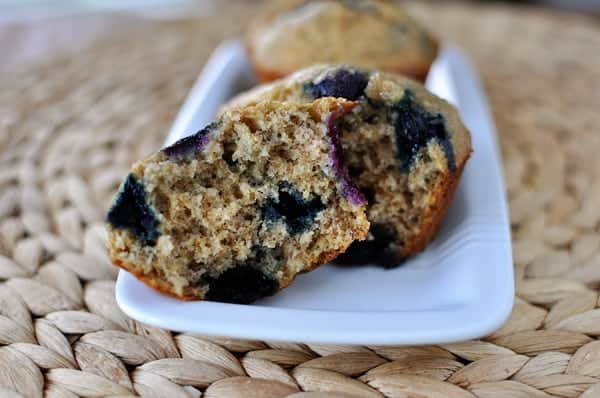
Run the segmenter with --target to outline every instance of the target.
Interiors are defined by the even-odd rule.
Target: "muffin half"
[[[365,238],[369,227],[365,212],[366,200],[348,177],[337,136],[337,121],[357,104],[343,99],[324,98],[302,104],[294,103],[265,102],[224,113],[217,121],[194,135],[186,138],[135,164],[123,183],[107,216],[109,235],[109,254],[114,264],[129,271],[151,287],[182,299],[203,299],[235,303],[247,303],[272,294],[289,285],[298,273],[305,272],[333,259],[353,242]]]
[[[356,242],[336,261],[354,264],[377,263],[386,266],[396,266],[405,258],[421,252],[434,237],[449,206],[463,169],[471,153],[471,138],[454,107],[428,91],[419,83],[403,76],[346,65],[319,65],[300,71],[282,80],[258,87],[233,99],[225,108],[233,108],[266,100],[310,102],[316,98],[327,97],[345,98],[360,104],[340,119],[338,128],[345,161],[352,177],[369,201],[367,213],[371,226],[368,238],[362,242]]]

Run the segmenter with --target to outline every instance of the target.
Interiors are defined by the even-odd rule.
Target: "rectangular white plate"
[[[395,269],[387,270],[374,266],[343,268],[328,264],[308,274],[300,275],[290,287],[273,296],[250,305],[240,305],[209,302],[182,302],[155,292],[124,271],[119,273],[116,289],[117,302],[128,315],[145,323],[173,330],[250,339],[349,344],[421,344],[450,342],[480,337],[498,328],[510,314],[514,295],[513,272],[510,233],[499,152],[494,128],[486,100],[474,70],[462,54],[454,48],[444,48],[431,70],[427,82],[428,88],[458,106],[465,123],[472,133],[474,153],[465,170],[449,212],[437,237],[424,252]],[[254,79],[242,45],[236,41],[220,45],[206,65],[185,103],[167,139],[168,144],[197,131],[212,120],[218,107],[234,94],[253,85]]]

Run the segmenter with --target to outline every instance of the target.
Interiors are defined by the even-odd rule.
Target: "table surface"
[[[460,45],[473,59],[482,74],[499,132],[511,213],[517,296],[512,316],[500,330],[480,340],[439,346],[395,347],[324,345],[236,340],[175,333],[146,326],[126,317],[113,301],[115,270],[106,257],[103,213],[132,161],[158,149],[184,97],[213,47],[226,38],[239,36],[256,8],[256,2],[230,1],[212,15],[177,21],[142,20],[129,17],[70,20],[72,33],[97,30],[70,53],[17,56],[0,67],[0,217],[0,395],[29,397],[118,396],[130,395],[184,397],[284,397],[299,391],[335,391],[343,396],[392,397],[600,397],[600,313],[598,298],[600,279],[600,127],[600,27],[597,19],[513,6],[464,4],[452,2],[407,4],[413,13],[445,41]],[[59,28],[50,21],[26,27],[1,27],[0,48],[8,59],[25,37]],[[41,33],[47,42],[59,42],[52,35]],[[96,35],[110,25],[110,34]]]

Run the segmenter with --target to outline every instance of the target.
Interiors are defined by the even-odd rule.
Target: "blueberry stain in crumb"
[[[341,68],[327,75],[317,83],[310,82],[305,84],[303,88],[305,92],[313,98],[330,97],[341,97],[353,101],[357,99],[363,94],[364,90],[368,83],[368,76],[363,73],[353,70]]]
[[[279,186],[278,199],[272,198],[267,199],[262,209],[262,214],[265,219],[272,222],[283,221],[286,225],[288,232],[293,235],[303,232],[310,229],[317,214],[326,208],[318,196],[308,200],[304,200],[301,193],[296,190],[288,184],[282,184]]]
[[[416,100],[412,91],[406,90],[401,100],[387,108],[395,130],[397,155],[401,170],[407,170],[411,165],[418,152],[432,140],[437,140],[443,149],[447,160],[449,169],[453,172],[456,168],[453,150],[451,145],[443,116],[440,114],[433,114],[424,109]]]
[[[382,266],[385,268],[394,268],[402,264],[405,258],[398,254],[396,250],[393,248],[393,244],[396,240],[396,235],[390,227],[383,224],[372,223],[370,228],[368,240],[362,241],[356,241],[351,244],[346,251],[336,258],[335,263],[342,265],[357,265],[374,264]]]
[[[181,139],[170,146],[163,149],[162,152],[170,158],[183,158],[203,150],[206,145],[210,140],[209,133],[217,127],[217,123],[211,123],[196,133],[190,136]]]
[[[228,303],[241,304],[248,304],[260,298],[272,295],[279,290],[279,284],[277,280],[261,271],[253,265],[239,265],[224,272],[216,278],[208,277],[203,277],[203,282],[207,284],[209,289],[205,298],[208,300]]]
[[[107,222],[113,227],[117,229],[126,229],[130,231],[141,241],[147,245],[154,246],[159,235],[158,228],[159,224],[154,211],[146,201],[146,194],[143,184],[140,182],[130,173],[127,177],[113,205],[107,215]]]

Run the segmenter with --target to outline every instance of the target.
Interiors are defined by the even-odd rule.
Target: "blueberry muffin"
[[[433,61],[437,57],[438,43],[430,34],[408,15],[404,9],[390,1],[374,0],[288,0],[275,2],[276,6],[257,19],[251,24],[246,37],[247,49],[260,81],[265,82],[280,78],[302,68],[318,63],[346,63],[408,75],[419,80],[424,80]]]
[[[263,100],[309,102],[322,97],[339,97],[360,103],[342,118],[337,126],[348,172],[368,199],[368,218],[371,224],[369,236],[365,241],[353,243],[337,261],[352,264],[377,263],[387,266],[395,266],[405,258],[421,252],[433,238],[448,208],[465,164],[471,154],[471,138],[454,107],[431,93],[416,81],[397,75],[343,65],[333,66],[319,65],[298,72],[285,79],[258,87],[233,99],[225,108],[233,108]]]
[[[114,264],[127,270],[151,287],[181,299],[200,299],[236,303],[247,303],[272,294],[289,285],[298,273],[309,271],[334,258],[356,240],[364,239],[369,231],[365,198],[349,179],[342,160],[337,135],[337,120],[357,104],[343,99],[324,98],[302,104],[266,102],[224,113],[215,123],[134,165],[122,185],[107,216],[110,256]]]

